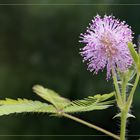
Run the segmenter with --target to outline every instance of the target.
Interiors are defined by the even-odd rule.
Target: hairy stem
[[[127,110],[129,110],[131,106],[134,94],[135,91],[138,84],[140,75],[138,74],[137,74],[133,87],[129,95],[127,102]]]
[[[89,127],[97,130],[109,136],[114,138],[115,139],[120,140],[120,137],[104,129],[90,123],[76,117],[65,113],[62,113],[62,117],[63,116],[70,119],[85,125]]]
[[[121,110],[121,125],[120,136],[120,140],[125,140],[126,130],[127,116],[129,110],[127,110],[126,105],[126,89],[128,81],[128,76],[129,78],[130,74],[126,73],[125,72],[122,78],[122,86],[121,84],[122,88],[122,92],[121,96],[122,94],[123,108],[119,109]]]
[[[117,77],[116,73],[113,69],[112,74],[113,80],[116,92],[115,97],[116,95],[116,100],[119,107],[122,105],[122,100],[120,91],[117,79]]]
[[[126,103],[126,90],[128,81],[128,77],[131,75],[129,73],[125,73],[123,76],[122,81],[122,99],[124,106]]]
[[[120,136],[120,140],[125,140],[126,128],[127,118],[127,114],[126,110],[122,110],[124,111],[121,111],[121,125]]]
[[[125,102],[125,107],[122,111],[121,109],[121,127],[120,136],[120,140],[125,140],[126,127],[127,119],[127,115],[129,112],[132,102],[135,90],[136,90],[137,85],[139,81],[139,74],[137,74],[134,84],[134,85],[130,93],[126,103]],[[127,94],[123,92],[122,94]]]
[[[120,136],[120,140],[125,140],[126,130],[127,116],[127,115],[129,112],[132,102],[134,93],[136,89],[137,85],[139,81],[139,74],[137,74],[134,84],[134,85],[131,91],[127,100],[126,99],[126,88],[128,81],[127,76],[124,77],[122,84],[122,96],[121,96],[123,101],[123,105],[121,109],[120,107],[121,113],[121,125]]]

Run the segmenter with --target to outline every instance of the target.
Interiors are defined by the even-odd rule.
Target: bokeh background
[[[0,98],[3,99],[7,97],[16,99],[17,97],[44,101],[32,92],[32,86],[35,84],[40,84],[48,88],[53,89],[65,97],[72,99],[80,99],[98,93],[110,93],[113,89],[112,80],[107,82],[105,78],[106,76],[106,71],[101,72],[97,75],[94,75],[85,69],[88,67],[82,62],[82,58],[79,54],[79,49],[84,45],[79,43],[79,34],[84,32],[90,21],[97,13],[101,15],[108,14],[112,14],[118,18],[127,22],[133,29],[135,38],[134,42],[137,43],[138,37],[140,33],[140,9],[139,0],[125,0],[66,0],[0,0],[0,4],[10,4],[8,5],[0,5]],[[71,136],[74,135],[101,135],[101,133],[86,127],[70,120],[63,118],[50,117],[46,114],[15,114],[13,115],[0,117],[0,139],[5,140],[13,140],[18,139],[23,140],[27,139],[32,140],[42,139],[41,140],[72,139],[81,140],[87,139],[100,140],[111,140],[111,137],[93,136],[95,137]],[[111,119],[118,111],[115,106],[103,111],[93,111],[93,112],[77,114],[76,116],[97,124],[115,133],[119,133],[119,119]],[[128,135],[140,135],[140,86],[139,84],[134,98],[135,102],[133,103],[132,112],[136,117],[136,119],[130,119],[128,123]],[[39,137],[35,136],[29,137],[25,136],[19,137],[15,136],[1,136],[3,135],[72,135],[65,137],[59,137],[53,136]],[[43,4],[41,5],[13,5],[17,3],[20,4]],[[137,140],[140,136],[131,137],[128,139]],[[105,4],[103,5],[84,5],[85,3],[92,4]],[[118,3],[129,4],[131,5],[114,5]],[[44,4],[50,4],[48,5],[42,5]]]

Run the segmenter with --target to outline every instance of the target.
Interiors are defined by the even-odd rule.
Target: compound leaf
[[[70,101],[67,99],[62,97],[57,93],[54,91],[50,89],[44,88],[45,87],[38,85],[36,85],[33,87],[33,91],[41,97],[52,104],[57,108],[62,108],[68,104],[69,104]]]
[[[132,56],[135,63],[138,64],[139,62],[139,56],[134,47],[136,46],[131,42],[129,42],[128,45],[128,47]]]
[[[19,98],[16,100],[11,99],[7,98],[4,100],[0,100],[0,116],[5,115],[7,115],[13,113],[17,113],[32,112],[39,112],[52,113],[56,113],[56,109],[51,105],[45,104],[47,103],[43,103],[39,101],[34,101],[25,99],[21,99]]]
[[[77,100],[73,101],[63,109],[65,111],[63,112],[70,113],[79,112],[83,112],[95,110],[100,110],[105,109],[111,106],[111,104],[115,101],[113,100],[109,100],[109,101],[107,100],[114,96],[114,92],[112,92],[112,93],[100,95],[101,94],[98,94],[94,96],[90,96],[87,98],[85,98],[81,100]]]
[[[130,42],[128,44],[128,47],[132,56],[137,68],[137,70],[139,73],[140,75],[140,56],[136,51],[134,47],[136,46]]]
[[[81,100],[77,100],[71,101],[67,99],[62,97],[57,93],[54,91],[43,87],[38,85],[37,85],[33,87],[34,92],[50,103],[50,104],[39,102],[41,101],[34,101],[25,99],[21,99],[19,98],[16,100],[11,99],[7,98],[4,100],[0,100],[0,116],[3,115],[7,115],[13,113],[35,112],[41,112],[55,114],[59,116],[61,116],[62,113],[67,113],[84,112],[88,111],[105,109],[111,106],[111,104],[115,101],[113,100],[108,100],[114,96],[114,92],[113,92],[109,94],[102,94],[104,95],[98,94],[94,96],[90,96]]]

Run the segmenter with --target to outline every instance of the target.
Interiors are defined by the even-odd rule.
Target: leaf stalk
[[[71,115],[64,113],[62,113],[62,117],[63,116],[70,119],[82,124],[83,124],[89,127],[97,130],[111,137],[112,137],[117,140],[120,140],[120,137],[115,134],[113,134],[113,133],[106,130],[100,127],[95,125],[83,120]]]

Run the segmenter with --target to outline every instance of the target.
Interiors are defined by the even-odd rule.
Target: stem
[[[120,140],[125,140],[126,127],[127,119],[127,115],[131,106],[133,98],[134,93],[136,89],[137,85],[139,81],[139,74],[137,74],[134,85],[131,91],[127,100],[127,103],[126,100],[126,88],[128,80],[127,77],[125,80],[125,78],[123,79],[122,88],[122,97],[124,105],[122,109],[121,110],[121,127],[120,136]]]
[[[105,133],[105,134],[110,136],[114,138],[115,139],[120,140],[119,136],[116,135],[106,130],[104,130],[104,129],[92,124],[78,118],[68,114],[64,113],[61,115],[63,116],[70,119],[85,125],[89,127],[97,130],[103,133]]]
[[[128,80],[127,81],[126,75],[124,72],[122,79],[122,86],[121,84],[122,88],[122,94],[121,95],[123,103],[123,108],[119,109],[121,110],[121,121],[120,136],[120,140],[125,140],[126,126],[127,116],[127,112],[125,107],[126,101],[126,88]]]
[[[130,73],[124,73],[122,79],[122,92],[121,96],[122,94],[123,108],[119,109],[121,110],[121,125],[120,136],[120,140],[125,140],[126,127],[127,119],[127,115],[129,110],[127,110],[126,105],[126,89],[128,81],[129,76],[130,78]]]
[[[118,85],[117,80],[117,76],[115,70],[112,71],[112,72],[114,84],[115,88],[117,93],[120,94],[119,86]]]
[[[124,106],[126,103],[126,89],[128,81],[128,77],[130,76],[126,76],[131,74],[125,73],[124,74],[122,80],[122,99]]]
[[[135,80],[135,82],[129,96],[126,104],[127,104],[127,110],[129,110],[131,106],[133,98],[134,93],[136,89],[137,85],[138,84],[140,75],[138,73]]]
[[[127,113],[125,109],[122,111],[121,112],[121,125],[120,136],[120,140],[125,140],[126,127],[127,115],[128,111]]]
[[[127,118],[127,114],[128,112],[125,107],[127,106],[125,106],[126,104],[126,89],[128,81],[129,74],[127,73],[123,75],[122,80],[121,86],[122,88],[121,93],[118,85],[117,76],[115,72],[116,71],[113,71],[113,79],[116,92],[116,100],[121,112],[121,121],[120,140],[125,140],[126,126]]]
[[[118,84],[117,80],[117,76],[115,70],[113,70],[112,73],[113,80],[116,92],[116,100],[119,107],[122,106],[122,100],[121,95]]]

